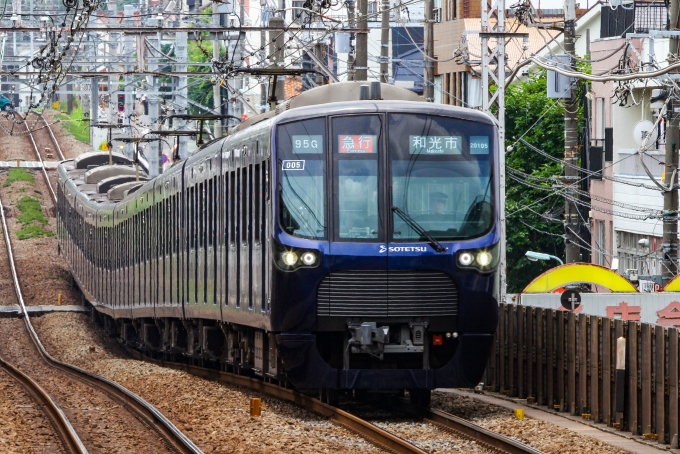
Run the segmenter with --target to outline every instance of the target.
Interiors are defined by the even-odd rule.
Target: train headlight
[[[318,266],[322,261],[322,251],[306,249],[300,249],[290,246],[276,244],[274,256],[276,265],[283,271],[294,271],[300,268],[313,268]]]
[[[457,252],[457,261],[459,266],[465,268],[475,268],[481,271],[491,271],[497,267],[499,260],[499,245],[497,244],[488,248],[469,250],[465,250]]]
[[[312,252],[304,252],[306,253],[302,254],[301,260],[305,265],[309,266],[313,265],[316,261],[316,257],[314,253]]]
[[[296,253],[291,251],[286,251],[282,253],[281,258],[282,262],[287,266],[291,267],[296,265],[298,260],[298,257]]]
[[[492,260],[493,256],[492,258],[492,254],[486,251],[482,251],[477,254],[476,258],[476,262],[482,267],[487,267],[491,264]]]
[[[459,256],[459,263],[464,266],[470,266],[474,260],[474,258],[472,254],[468,252],[461,252]]]

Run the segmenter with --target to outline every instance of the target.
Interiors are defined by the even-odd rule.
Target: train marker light
[[[476,258],[477,262],[480,266],[485,267],[491,264],[492,260],[492,256],[491,253],[485,251],[481,251],[483,252],[478,253]]]
[[[433,335],[432,338],[432,344],[435,345],[443,345],[443,342],[442,335]]]
[[[301,259],[304,264],[309,266],[314,264],[316,260],[316,255],[312,252],[306,252],[302,255]]]
[[[298,255],[291,251],[285,251],[287,252],[283,252],[281,257],[283,262],[286,266],[293,266],[297,263],[298,259]]]
[[[459,259],[460,264],[464,266],[468,266],[471,265],[474,259],[473,255],[468,252],[464,252],[460,254]]]

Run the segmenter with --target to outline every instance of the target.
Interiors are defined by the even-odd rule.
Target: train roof
[[[227,141],[240,139],[255,133],[259,134],[279,123],[317,116],[323,116],[336,113],[398,112],[420,114],[438,115],[480,122],[493,125],[491,117],[479,111],[471,109],[423,102],[422,98],[413,92],[387,84],[371,83],[373,91],[370,96],[377,99],[360,99],[360,93],[367,82],[344,82],[319,87],[307,91],[278,105],[275,110],[248,119],[232,130],[232,134],[221,140],[216,140],[205,146],[182,164],[190,164],[222,149]],[[143,191],[142,186],[153,181],[141,169],[137,180],[133,162],[122,154],[113,153],[113,165],[109,165],[109,154],[100,152],[91,152],[61,163],[59,171],[62,176],[70,180],[78,192],[80,198],[98,205],[121,202],[130,194],[136,191]],[[181,170],[181,166],[176,166],[162,175],[170,177]]]

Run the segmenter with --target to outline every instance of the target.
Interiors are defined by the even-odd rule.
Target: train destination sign
[[[423,136],[409,135],[409,150],[410,154],[462,154],[462,136]]]
[[[338,135],[338,148],[340,153],[377,153],[377,135]]]
[[[293,152],[297,154],[319,154],[323,152],[323,135],[292,135],[292,144]]]

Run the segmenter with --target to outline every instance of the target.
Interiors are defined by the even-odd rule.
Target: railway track
[[[64,383],[68,383],[72,377],[88,388],[104,395],[141,423],[147,431],[151,430],[154,439],[158,440],[169,452],[186,453],[201,453],[199,449],[165,417],[150,404],[113,381],[71,365],[55,360],[44,348],[32,325],[26,309],[14,261],[10,236],[2,202],[0,197],[0,216],[15,293],[22,312],[26,329],[35,348],[44,363],[52,369],[66,376]],[[54,399],[32,379],[12,365],[3,360],[0,364],[34,396],[44,409],[61,438],[66,450],[73,453],[84,453],[89,452],[71,423]],[[54,193],[46,172],[43,166],[43,174],[50,189]],[[70,387],[68,392],[73,393],[74,389]],[[39,158],[41,153],[36,148]]]
[[[50,192],[51,197],[56,206],[56,194],[44,163],[49,157],[46,150],[49,148],[50,150],[54,149],[57,153],[57,157],[61,160],[65,159],[57,140],[53,133],[49,124],[42,115],[38,114],[38,119],[30,126],[28,118],[24,118],[24,124],[28,136],[32,144],[37,159],[41,164],[41,172]],[[52,148],[47,147],[48,143]]]
[[[401,454],[428,453],[407,440],[380,428],[347,411],[326,404],[306,394],[254,378],[217,370],[186,364],[153,359],[130,347],[125,348],[135,358],[161,366],[185,371],[202,378],[239,386],[290,402],[310,411],[328,418],[332,421],[358,434],[387,451]],[[497,433],[488,430],[469,421],[439,410],[417,408],[402,400],[392,403],[393,408],[397,405],[397,410],[428,421],[443,430],[475,441],[484,447],[492,451],[509,454],[542,454],[540,451]]]

